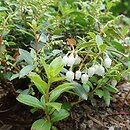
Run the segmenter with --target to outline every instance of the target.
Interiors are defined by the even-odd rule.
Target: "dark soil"
[[[122,83],[124,84],[118,86],[119,90],[120,91],[116,94],[112,94],[112,99],[110,107],[106,107],[105,103],[100,99],[96,98],[90,101],[84,101],[78,104],[72,108],[70,114],[71,112],[70,117],[54,125],[60,130],[130,130],[130,84],[126,83]],[[17,80],[12,82],[0,80],[0,130],[30,130],[31,125],[40,115],[41,114],[37,113],[32,114],[30,111],[30,107],[20,104],[16,99],[17,95],[16,90],[21,88],[24,89],[28,87],[28,81],[24,79],[25,80]]]

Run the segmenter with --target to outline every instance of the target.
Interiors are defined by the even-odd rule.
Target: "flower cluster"
[[[87,82],[89,79],[91,77],[95,74],[99,76],[104,76],[105,74],[105,68],[103,67],[110,68],[112,61],[109,57],[104,57],[104,61],[103,63],[104,67],[101,65],[93,65],[92,67],[88,68],[86,73],[84,73],[79,70],[77,70],[74,74],[74,72],[69,70],[69,71],[66,72],[66,77],[68,81],[73,81],[74,79],[78,80],[82,80],[81,81],[83,84]],[[63,60],[64,64],[70,67],[71,67],[75,64],[80,64],[81,60],[77,54],[74,58],[74,54],[72,52],[69,56],[65,55],[63,58]]]
[[[75,64],[80,64],[81,60],[79,56],[76,54],[75,57],[73,53],[72,52],[69,56],[65,55],[62,60],[64,64],[70,67],[71,67]]]

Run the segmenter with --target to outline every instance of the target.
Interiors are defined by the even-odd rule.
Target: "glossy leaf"
[[[111,100],[110,94],[108,90],[104,89],[103,92],[104,92],[103,97],[107,106],[111,105],[110,104],[110,98]]]
[[[20,78],[25,76],[31,72],[35,67],[32,65],[28,65],[26,66],[21,70],[19,74],[20,76]]]
[[[51,79],[51,83],[61,81],[66,79],[66,77],[55,77]]]
[[[19,49],[19,52],[22,59],[26,61],[29,65],[32,64],[33,64],[33,60],[30,53],[28,51],[21,49]]]
[[[104,88],[106,89],[110,92],[114,92],[114,93],[118,92],[118,89],[116,87],[109,85],[108,85]]]
[[[90,86],[87,84],[83,84],[83,87],[85,90],[87,94],[90,90]]]
[[[19,77],[19,73],[17,74],[13,74],[9,80],[11,80],[15,79]]]
[[[102,90],[98,89],[96,89],[95,92],[95,94],[101,98],[103,98],[101,97],[105,94],[104,93]]]
[[[50,63],[49,69],[49,72],[52,77],[56,77],[60,72],[62,69],[64,65],[63,61],[62,63],[62,58],[60,57],[56,58]]]
[[[43,95],[48,87],[48,85],[44,80],[43,81],[39,75],[33,72],[31,72],[31,74],[30,72],[28,76],[36,86],[39,91],[40,91]]]
[[[50,76],[50,75],[48,67],[44,59],[42,57],[40,61],[40,62],[42,66],[43,66],[49,80]]]
[[[40,120],[36,120],[32,125],[31,130],[50,130],[51,128],[51,123],[48,121],[44,119],[38,119]]]
[[[22,94],[20,94],[17,98],[18,101],[29,106],[35,107],[41,109],[44,107],[42,106],[41,103],[37,98],[30,95]]]
[[[69,83],[65,83],[65,84],[60,85],[50,92],[50,94],[49,101],[52,102],[56,100],[62,93],[72,89],[75,87],[71,85],[73,84]]]
[[[125,52],[125,49],[122,45],[122,44],[115,41],[113,41],[112,44],[116,49],[122,52]]]
[[[60,111],[62,104],[60,103],[54,102],[53,102],[46,103],[46,106],[49,106],[57,110],[58,111]]]
[[[75,86],[74,90],[82,99],[87,100],[88,98],[88,96],[86,91],[80,84],[76,83],[74,84]]]
[[[68,117],[69,116],[69,112],[67,110],[63,109],[59,110],[61,111],[56,111],[52,114],[51,119],[52,122],[57,122]]]

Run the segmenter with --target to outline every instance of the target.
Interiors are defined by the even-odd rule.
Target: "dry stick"
[[[104,127],[103,123],[102,123],[98,120],[88,114],[86,115],[93,121],[103,127]]]
[[[124,111],[120,112],[113,113],[110,115],[130,115],[130,112],[125,112]]]

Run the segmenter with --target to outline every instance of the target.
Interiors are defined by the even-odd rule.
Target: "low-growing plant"
[[[25,29],[21,28],[16,31],[18,30],[28,37],[29,35],[29,44],[32,48],[25,50],[23,48],[19,50],[19,55],[16,60],[15,66],[21,70],[12,76],[11,80],[18,77],[21,78],[26,76],[31,79],[31,84],[28,90],[21,92],[17,99],[19,101],[34,108],[32,112],[39,110],[43,111],[43,114],[40,119],[34,122],[32,126],[32,130],[47,130],[54,129],[53,123],[65,118],[69,116],[69,112],[65,109],[63,104],[57,100],[60,95],[64,92],[68,92],[78,96],[78,101],[73,102],[72,105],[76,104],[83,100],[91,99],[96,96],[103,98],[107,106],[110,106],[111,92],[117,92],[118,90],[116,87],[118,82],[122,78],[129,73],[130,64],[129,53],[128,55],[129,50],[125,49],[129,47],[129,38],[126,38],[129,29],[120,27],[120,21],[124,16],[115,17],[109,10],[112,6],[115,0],[111,1],[108,0],[104,1],[100,0],[96,1],[71,0],[71,1],[66,0],[64,1],[50,1],[46,4],[41,1],[42,9],[38,11],[37,15],[34,10],[38,10],[41,6],[38,6],[39,1],[35,1],[35,6],[32,7],[33,0],[29,2],[22,1],[24,8],[31,5],[30,10],[34,18],[29,18],[26,23]],[[40,93],[41,94],[36,94],[35,91],[31,92],[30,89],[34,88],[34,84]]]
[[[35,85],[39,91],[42,95],[38,98],[32,95],[21,93],[17,98],[18,101],[22,103],[33,107],[34,108],[32,111],[42,110],[44,113],[42,118],[35,121],[32,126],[32,130],[49,130],[54,127],[52,127],[53,123],[63,119],[69,116],[69,112],[62,106],[62,103],[56,101],[57,98],[64,92],[66,92],[74,88],[74,87],[72,84],[72,83],[63,82],[59,85],[54,88],[53,88],[52,84],[55,82],[63,81],[65,78],[66,77],[62,77],[58,76],[61,70],[63,69],[64,65],[61,57],[57,57],[49,64],[51,65],[47,65],[43,58],[40,59],[40,63],[43,67],[45,71],[46,75],[43,75],[47,77],[44,80],[41,76],[35,72],[31,72],[28,74],[27,75]],[[29,69],[30,68],[23,68],[25,69],[21,71],[21,73]]]

